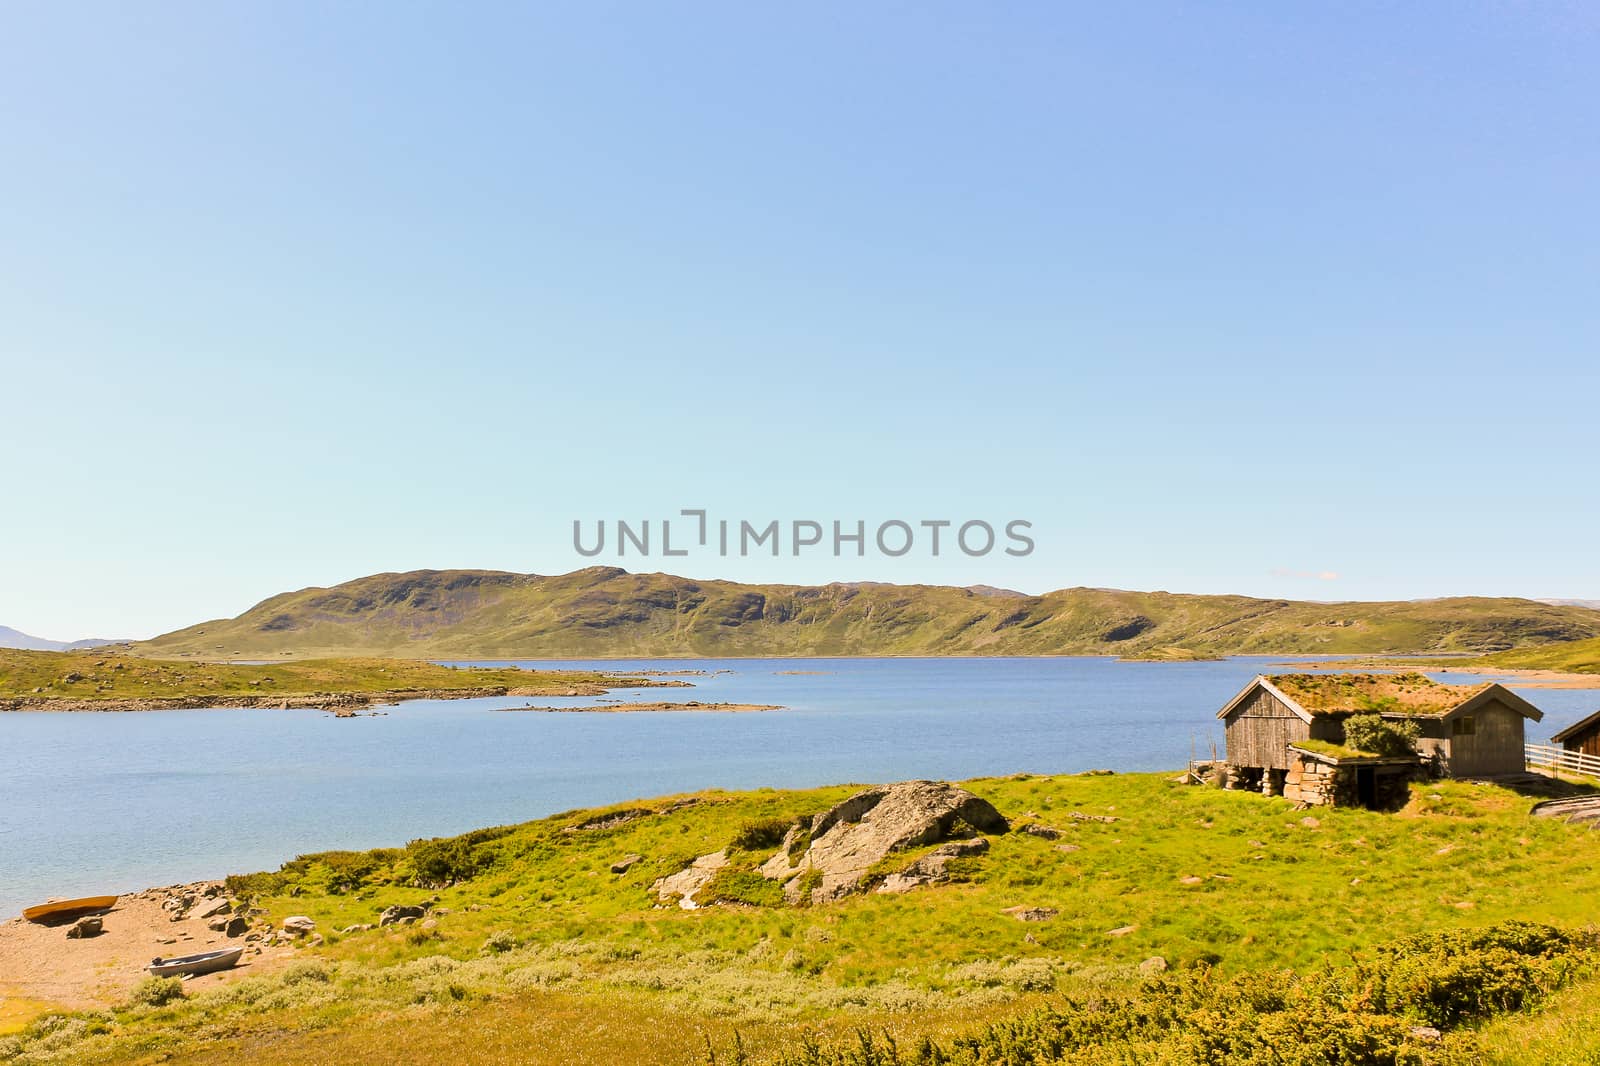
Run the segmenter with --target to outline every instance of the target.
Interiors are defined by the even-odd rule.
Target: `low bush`
[[[129,996],[129,1005],[158,1007],[183,998],[185,994],[182,980],[176,977],[166,978],[152,976],[145,979],[132,989]]]
[[[1299,976],[1291,972],[1256,972],[1225,979],[1206,967],[1149,979],[1136,994],[1067,1001],[941,1044],[930,1040],[902,1049],[889,1037],[859,1031],[853,1039],[825,1045],[807,1036],[777,1058],[778,1066],[984,1066],[1002,1063],[1110,1063],[1155,1062],[1176,1066],[1228,1063],[1232,1066],[1460,1066],[1482,1061],[1470,1022],[1525,1008],[1574,977],[1592,961],[1593,943],[1550,927],[1514,922],[1495,927],[1406,938],[1357,959],[1355,966]],[[1042,967],[1024,974],[1025,987],[1044,989],[1050,973]],[[1000,981],[1001,966],[964,975],[981,982]]]
[[[730,843],[731,848],[747,851],[759,851],[779,847],[792,824],[789,820],[780,818],[768,818],[748,821],[740,826]]]
[[[1417,740],[1420,734],[1419,726],[1415,720],[1392,721],[1375,714],[1360,714],[1348,718],[1345,723],[1345,747],[1382,756],[1402,756],[1415,754]]]

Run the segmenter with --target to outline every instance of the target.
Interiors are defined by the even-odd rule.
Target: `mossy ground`
[[[802,792],[704,793],[682,807],[662,799],[617,808],[654,811],[607,829],[570,830],[598,812],[571,812],[438,850],[478,872],[454,885],[415,887],[416,849],[302,859],[285,874],[236,880],[273,919],[308,914],[329,937],[298,974],[255,978],[161,1008],[137,1007],[61,1021],[18,1061],[213,1061],[243,1051],[255,1062],[378,1062],[401,1041],[415,1062],[700,1062],[707,1036],[724,1049],[736,1027],[757,1059],[818,1024],[840,1034],[865,1023],[900,1033],[956,1032],[1027,1008],[1049,994],[1131,986],[1140,961],[1159,954],[1178,970],[1211,964],[1222,975],[1277,967],[1306,971],[1408,934],[1521,920],[1578,928],[1594,923],[1600,890],[1600,835],[1528,815],[1530,799],[1494,786],[1447,782],[1415,786],[1410,804],[1395,815],[1356,810],[1317,810],[1313,826],[1281,799],[1178,785],[1159,775],[988,778],[967,785],[1015,820],[1025,817],[1063,830],[1057,841],[1018,832],[998,837],[958,882],[901,895],[864,894],[830,906],[723,905],[691,912],[655,906],[648,885],[698,855],[727,847],[754,824],[819,812],[851,792],[846,786]],[[1521,1023],[1571,1035],[1595,1018],[1576,991],[1562,994],[1543,1012],[1492,1023],[1485,1035],[1511,1051]],[[334,930],[374,920],[383,907],[437,898],[437,928],[391,927],[341,936]],[[1023,923],[1003,913],[1011,906],[1053,907],[1053,921]],[[611,862],[631,852],[645,857],[621,876],[608,872]],[[776,850],[764,845],[734,855],[744,868]],[[1116,818],[1110,822],[1073,820],[1073,811]]]

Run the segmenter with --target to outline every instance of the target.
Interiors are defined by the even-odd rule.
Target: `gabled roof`
[[[1336,717],[1375,712],[1388,717],[1420,717],[1445,718],[1468,712],[1490,701],[1498,701],[1536,722],[1544,716],[1538,708],[1497,682],[1473,686],[1441,684],[1415,672],[1394,674],[1311,674],[1259,675],[1217,713],[1224,719],[1258,689],[1265,689],[1308,724],[1316,716]]]
[[[1554,735],[1550,739],[1555,743],[1563,743],[1568,739],[1587,730],[1592,727],[1600,724],[1600,710]]]
[[[1288,709],[1307,723],[1312,722],[1312,715],[1296,701],[1282,691],[1266,675],[1258,675],[1250,682],[1217,713],[1217,719],[1225,718],[1258,689],[1264,689],[1285,705]]]

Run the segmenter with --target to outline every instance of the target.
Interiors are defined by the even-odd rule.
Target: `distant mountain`
[[[49,651],[82,650],[117,643],[125,643],[125,641],[94,638],[85,639],[69,642],[54,641],[36,637],[6,626],[0,626],[0,648]]]
[[[136,645],[140,654],[243,658],[295,655],[386,655],[436,658],[877,655],[1001,655],[1112,654],[1170,658],[1227,653],[1477,653],[1600,637],[1600,611],[1511,598],[1454,598],[1422,602],[1314,603],[1226,596],[1074,588],[1033,596],[992,589],[859,583],[817,586],[751,585],[593,567],[559,576],[464,570],[378,574],[328,588],[310,588],[271,597],[236,618],[201,623]]]
[[[1588,599],[1542,599],[1537,602],[1560,606],[1576,606],[1600,611],[1600,600]]]

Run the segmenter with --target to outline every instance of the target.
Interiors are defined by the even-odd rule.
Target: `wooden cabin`
[[[1257,677],[1217,713],[1225,724],[1228,784],[1311,803],[1385,805],[1425,763],[1454,777],[1485,777],[1524,772],[1525,721],[1543,718],[1537,707],[1497,683],[1469,686],[1445,685],[1415,673],[1398,674],[1292,674]],[[1389,720],[1412,720],[1420,730],[1416,756],[1382,757],[1345,748],[1344,722],[1353,715],[1375,713]]]
[[[1600,757],[1600,710],[1570,727],[1552,735],[1552,743],[1561,745],[1564,750],[1575,753]]]

